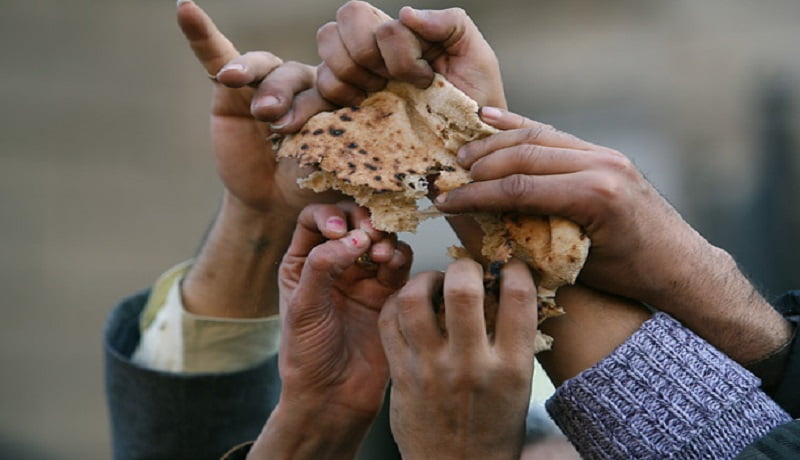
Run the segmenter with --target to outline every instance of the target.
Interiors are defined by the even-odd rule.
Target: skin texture
[[[446,213],[513,211],[564,216],[584,226],[594,244],[580,280],[601,291],[637,299],[676,316],[698,334],[743,364],[758,360],[784,345],[791,335],[788,323],[762,298],[738,268],[729,254],[709,243],[689,226],[622,153],[581,140],[551,127],[502,110],[505,105],[496,57],[471,20],[461,10],[419,11],[403,7],[397,20],[388,20],[384,14],[365,2],[349,2],[338,11],[336,23],[329,23],[320,30],[320,48],[338,34],[340,44],[320,53],[331,75],[338,77],[336,85],[319,82],[321,93],[330,99],[325,88],[349,87],[364,93],[378,87],[379,79],[364,79],[365,72],[373,77],[396,78],[426,87],[435,69],[484,106],[493,106],[492,100],[504,101],[496,107],[486,107],[480,112],[485,122],[507,131],[464,147],[459,153],[459,162],[470,170],[475,182],[440,197],[435,204]],[[479,232],[471,218],[449,219],[469,251],[475,255]]]
[[[367,2],[351,1],[342,6],[337,13],[336,21],[324,25],[318,32],[318,45],[323,63],[319,66],[318,85],[320,93],[327,99],[342,105],[356,104],[369,92],[381,89],[388,79],[407,81],[423,89],[431,84],[434,72],[440,73],[481,105],[507,106],[496,56],[473,22],[461,8],[454,8],[443,10],[416,10],[407,6],[400,10],[398,19],[393,19]]]
[[[279,359],[282,388],[279,403],[251,451],[249,458],[352,458],[381,406],[388,378],[388,365],[381,346],[377,325],[380,311],[386,298],[406,282],[412,259],[410,248],[399,242],[387,258],[374,269],[363,269],[357,262],[358,257],[368,252],[373,242],[362,227],[368,224],[368,212],[349,203],[334,205],[310,205],[300,214],[291,244],[280,267],[281,341]]]
[[[450,265],[445,273],[429,272],[418,275],[386,303],[380,319],[381,337],[389,362],[392,381],[391,400],[391,428],[404,459],[427,458],[520,458],[533,369],[533,345],[536,329],[535,288],[527,265],[514,259],[502,269],[500,299],[495,334],[491,339],[484,331],[482,267],[470,259],[460,259]],[[440,333],[433,310],[432,299],[440,288],[443,292],[446,312],[447,336]]]
[[[559,386],[566,380],[574,377],[584,370],[590,368],[609,355],[632,335],[652,314],[638,302],[616,296],[605,295],[582,285],[561,287],[557,294],[557,301],[569,314],[549,319],[541,324],[542,331],[554,338],[552,349],[538,354],[537,358],[555,386]]]
[[[315,197],[298,189],[294,179],[302,174],[292,162],[276,164],[266,136],[296,131],[312,114],[339,104],[353,104],[394,77],[426,87],[435,69],[484,106],[506,107],[497,59],[470,19],[459,9],[419,12],[404,7],[396,21],[363,2],[350,2],[341,9],[333,26],[327,25],[318,33],[323,64],[315,68],[281,60],[265,51],[240,55],[196,4],[187,1],[178,6],[178,22],[205,71],[217,78],[212,99],[211,135],[217,166],[226,189],[219,215],[182,289],[188,311],[211,316],[252,317],[277,313],[275,266],[291,238],[293,217]],[[671,313],[740,362],[756,359],[781,345],[789,329],[748,283],[725,252],[713,247],[685,223],[622,155],[502,111],[482,110],[483,120],[508,131],[466,147],[459,157],[478,182],[450,193],[439,204],[445,212],[506,209],[512,202],[516,211],[562,215],[584,225],[595,243],[583,281],[595,287],[640,299]],[[406,248],[371,228],[362,213],[346,207],[325,207],[310,211],[312,218],[282,264],[281,302],[283,327],[281,369],[285,387],[280,402],[251,453],[252,458],[319,458],[319,451],[334,457],[352,456],[381,403],[387,374],[385,356],[375,351],[378,300],[390,294],[404,269]],[[393,415],[393,428],[408,458],[429,454],[417,446],[440,449],[441,457],[487,452],[482,457],[518,455],[531,374],[521,375],[532,362],[532,321],[518,319],[531,312],[519,308],[506,330],[489,342],[475,313],[480,282],[477,269],[462,266],[450,275],[450,303],[467,314],[447,326],[452,334],[430,350],[411,346],[427,335],[425,321],[412,320],[393,343],[382,318],[383,346],[406,346],[388,365],[395,380],[402,382],[392,394],[399,408]],[[562,345],[551,353],[570,357],[554,360],[545,367],[555,381],[566,379],[599,360],[630,335],[644,319],[634,307],[613,320],[597,322],[597,311],[586,309],[584,314],[567,299],[570,320],[553,320],[549,331]],[[411,312],[429,311],[433,280],[409,294],[392,298],[396,329]],[[575,333],[590,328],[596,336],[609,337],[597,324],[624,324],[600,347]],[[368,274],[353,261],[367,250],[381,268]],[[497,433],[478,423],[499,416]],[[586,293],[575,305],[594,305],[598,298]],[[500,337],[516,337],[515,346],[498,346]],[[523,298],[531,293],[516,287],[512,298]],[[419,407],[423,395],[437,404]],[[449,378],[432,379],[434,368]],[[631,236],[624,241],[613,241],[619,233]],[[346,215],[330,221],[328,212]]]
[[[210,130],[216,164],[225,189],[219,214],[193,266],[182,284],[184,303],[188,311],[212,317],[256,317],[277,313],[276,268],[291,236],[293,226],[292,219],[313,196],[299,190],[294,181],[300,172],[293,163],[275,163],[272,150],[265,138],[274,132],[268,124],[296,112],[310,113],[330,107],[313,89],[315,72],[313,68],[295,63],[287,63],[267,52],[248,53],[240,56],[234,46],[214,25],[206,13],[191,1],[178,4],[177,21],[196,57],[208,74],[217,76],[219,82],[213,85]]]
[[[673,315],[702,337],[741,363],[748,363],[770,354],[790,338],[789,325],[756,291],[726,252],[712,245],[686,223],[625,156],[616,151],[586,142],[548,126],[500,109],[483,107],[481,118],[504,132],[463,146],[458,153],[458,162],[469,170],[475,181],[436,198],[436,205],[444,212],[506,211],[563,216],[581,225],[592,239],[591,252],[580,278],[587,285],[603,291],[639,300]]]

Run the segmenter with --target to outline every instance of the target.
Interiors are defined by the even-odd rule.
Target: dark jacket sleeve
[[[773,303],[774,308],[782,314],[792,325],[795,331],[794,335],[791,341],[774,359],[770,360],[772,366],[777,367],[778,377],[773,384],[764,387],[764,391],[794,418],[800,418],[800,368],[800,339],[798,339],[797,327],[800,322],[800,290],[788,291]]]
[[[763,437],[751,444],[736,457],[736,460],[762,460],[797,459],[800,454],[800,420],[794,420],[794,421],[784,424],[773,429]]]
[[[110,414],[114,459],[217,459],[233,446],[255,438],[259,433],[272,408],[276,405],[280,390],[276,356],[257,366],[238,372],[219,374],[179,374],[145,369],[131,362],[130,358],[139,341],[139,316],[149,293],[143,292],[124,301],[116,307],[109,317],[104,334],[106,395]]]
[[[106,394],[109,411],[114,458],[118,460],[149,459],[218,459],[233,447],[256,438],[279,398],[280,384],[276,355],[255,367],[232,373],[184,374],[156,371],[137,366],[130,359],[139,342],[139,317],[150,293],[146,291],[126,299],[114,308],[108,319],[104,333]],[[385,407],[363,445],[359,458],[400,458],[388,427],[388,415]]]

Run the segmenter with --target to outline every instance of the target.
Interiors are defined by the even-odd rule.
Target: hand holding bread
[[[439,73],[479,104],[507,107],[498,62],[494,52],[467,14],[460,7],[441,10],[416,10],[407,6],[400,10],[397,19],[393,19],[382,11],[363,1],[349,1],[337,11],[336,20],[321,27],[318,33],[318,46],[323,62],[319,67],[318,87],[324,97],[340,105],[357,105],[372,92],[381,90],[388,80],[407,82],[422,90],[433,83],[435,73]]]

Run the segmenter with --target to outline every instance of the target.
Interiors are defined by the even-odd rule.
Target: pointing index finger
[[[199,61],[210,75],[216,75],[227,62],[239,55],[235,47],[217,28],[209,16],[200,7],[190,0],[178,1],[177,8],[177,21],[183,33]]]

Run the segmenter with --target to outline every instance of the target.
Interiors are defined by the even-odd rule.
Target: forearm
[[[645,300],[654,307],[673,316],[697,334],[741,364],[746,364],[762,359],[784,346],[791,337],[792,331],[790,325],[757,291],[739,269],[730,254],[703,240],[699,240],[693,252],[696,256],[687,263],[681,263],[677,275],[673,278],[670,292],[661,293]]]
[[[551,350],[539,353],[537,357],[553,383],[558,386],[564,381],[577,375],[584,370],[589,368],[610,354],[630,337],[650,316],[650,312],[640,304],[626,299],[603,294],[580,285],[561,287],[557,294],[557,303],[566,311],[565,315],[549,319],[541,324],[541,330],[555,339]]]
[[[290,409],[280,403],[273,412],[263,430],[249,452],[247,460],[274,459],[288,460],[315,459],[353,459],[368,430],[372,420],[349,421],[335,416],[335,411],[330,409],[310,410],[306,408]]]
[[[255,211],[245,206],[230,194],[225,193],[219,214],[194,264],[181,285],[185,309],[191,313],[213,317],[246,318],[266,316],[278,313],[277,291],[277,277],[278,265],[290,240],[297,214],[279,207],[263,212]]]

